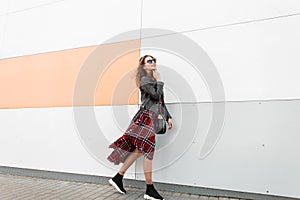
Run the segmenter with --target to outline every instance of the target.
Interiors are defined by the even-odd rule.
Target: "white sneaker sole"
[[[144,194],[144,199],[149,200],[159,200],[161,199],[157,199],[153,197],[148,196],[150,195]],[[164,200],[164,199],[163,198],[163,200]]]
[[[126,194],[124,192],[120,190],[116,183],[111,179],[109,179],[109,183],[113,186],[114,186],[116,190],[122,194]]]

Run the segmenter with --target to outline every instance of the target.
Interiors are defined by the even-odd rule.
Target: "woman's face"
[[[147,73],[151,72],[151,71],[156,69],[156,59],[149,56],[147,56],[144,61],[144,68],[147,72]]]

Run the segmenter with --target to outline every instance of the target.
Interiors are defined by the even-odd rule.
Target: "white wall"
[[[58,50],[76,48],[86,46],[97,45],[102,43],[116,34],[134,29],[140,28],[140,17],[141,1],[137,0],[131,1],[126,1],[114,0],[107,2],[105,1],[91,0],[84,1],[80,0],[69,1],[71,0],[59,1],[44,1],[45,5],[37,1],[27,1],[25,5],[23,1],[10,1],[9,13],[7,15],[7,23],[4,35],[4,42],[2,48],[2,58],[34,54],[44,52],[49,52]],[[135,35],[130,38],[123,38],[123,40],[138,39],[140,35]],[[43,5],[36,8],[26,9],[39,5]]]
[[[74,173],[83,174],[109,176],[113,175],[119,167],[107,162],[106,158],[111,151],[108,147],[110,143],[109,141],[117,138],[127,124],[116,126],[111,126],[114,122],[113,111],[112,107],[94,107],[96,117],[99,123],[99,128],[102,129],[104,134],[97,137],[90,137],[93,133],[88,131],[84,132],[79,129],[81,123],[75,120],[73,107],[67,107],[12,109],[1,109],[0,116],[2,123],[0,130],[1,136],[0,144],[1,152],[0,161],[1,165],[15,167]],[[135,166],[133,165],[126,174],[127,178],[134,178],[134,172]],[[136,106],[129,106],[131,109],[124,105],[123,108],[128,109],[127,115],[132,116]],[[82,107],[83,111],[91,107]],[[93,117],[89,116],[88,121]]]

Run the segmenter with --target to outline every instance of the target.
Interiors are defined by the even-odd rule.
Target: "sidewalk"
[[[0,199],[3,200],[101,200],[106,199],[110,200],[120,199],[120,200],[124,199],[129,200],[142,199],[145,191],[144,189],[140,189],[129,187],[124,186],[128,193],[124,195],[118,193],[113,187],[108,184],[100,184],[77,182],[48,179],[15,175],[5,174],[0,174]],[[197,195],[193,195],[185,193],[177,193],[159,190],[157,187],[157,189],[166,200],[237,200],[239,199],[234,198],[210,197]]]

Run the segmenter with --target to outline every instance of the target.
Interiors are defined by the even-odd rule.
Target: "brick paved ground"
[[[108,184],[99,184],[79,182],[57,180],[23,176],[15,175],[4,174],[0,174],[0,200],[98,200],[109,199],[107,200],[121,199],[128,200],[143,199],[143,197],[145,190],[131,187],[126,187],[127,194],[123,195],[116,192],[114,188]],[[158,190],[166,200],[237,200],[239,199],[234,198],[210,197],[197,195],[193,195],[185,193],[174,192],[164,191]]]

